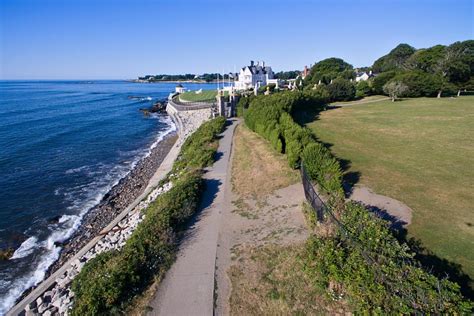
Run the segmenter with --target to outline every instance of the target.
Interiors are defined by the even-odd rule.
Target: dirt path
[[[366,207],[383,218],[391,222],[393,227],[397,228],[401,228],[401,226],[406,226],[411,224],[412,218],[412,209],[405,204],[392,198],[374,193],[369,188],[362,186],[355,186],[349,199],[363,203]]]
[[[303,243],[309,235],[301,209],[301,205],[304,200],[304,194],[301,184],[295,184],[276,191],[264,200],[244,199],[234,196],[232,203],[222,214],[221,229],[219,235],[219,244],[216,262],[216,274],[217,294],[216,315],[229,315],[231,311],[229,303],[231,294],[232,281],[229,273],[234,264],[238,270],[245,270],[250,267],[246,264],[246,257],[255,249],[271,245],[283,246]]]
[[[377,102],[386,100],[390,100],[390,98],[388,97],[381,96],[380,98],[368,99],[363,99],[355,101],[345,102],[339,103],[329,104],[329,107],[343,107],[355,105],[365,104]]]

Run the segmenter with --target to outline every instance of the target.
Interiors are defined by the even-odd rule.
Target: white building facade
[[[265,62],[257,62],[255,65],[254,61],[250,61],[250,66],[247,66],[241,69],[238,75],[238,79],[235,83],[235,90],[245,90],[257,88],[266,85],[270,83],[274,83],[278,85],[278,80],[274,78],[274,74],[271,67],[265,66]]]

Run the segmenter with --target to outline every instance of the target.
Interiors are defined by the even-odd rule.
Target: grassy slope
[[[289,168],[285,156],[272,150],[269,144],[258,135],[243,125],[238,127],[234,136],[234,161],[232,169],[232,182],[234,192],[245,198],[253,197],[259,199],[263,198],[277,189],[284,188],[301,180],[298,172]]]
[[[372,188],[378,193],[389,196],[404,202],[414,210],[413,222],[409,229],[409,234],[420,239],[425,246],[446,259],[462,264],[464,270],[474,279],[474,216],[473,212],[474,198],[472,193],[474,174],[474,97],[466,97],[455,99],[448,98],[438,99],[413,99],[395,103],[383,101],[331,110],[321,113],[320,119],[307,125],[313,129],[320,140],[333,144],[332,150],[339,158],[351,160],[351,167],[349,171],[360,172],[361,177],[359,182]]]

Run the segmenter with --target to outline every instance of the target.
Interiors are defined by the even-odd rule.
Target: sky
[[[229,72],[249,64],[250,60],[264,60],[274,71],[299,69],[328,57],[340,57],[355,66],[370,66],[379,57],[387,53],[399,43],[407,43],[417,48],[474,39],[474,0],[333,0],[329,1],[255,0],[203,0],[195,1],[173,0],[0,0],[0,79],[129,79],[148,74],[167,74],[218,72]]]

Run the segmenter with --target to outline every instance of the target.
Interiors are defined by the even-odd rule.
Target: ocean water
[[[176,85],[171,83],[141,84],[122,81],[0,81],[0,247],[14,247],[15,251],[11,260],[0,261],[0,315],[5,313],[24,290],[40,282],[44,277],[46,269],[59,257],[60,248],[54,243],[66,240],[80,224],[82,216],[92,207],[97,204],[110,189],[131,170],[138,160],[148,154],[150,149],[165,135],[175,130],[175,126],[166,115],[145,116],[138,109],[150,106],[158,100],[166,98]],[[215,85],[197,84],[183,84],[188,89],[212,89]]]

